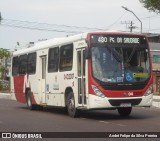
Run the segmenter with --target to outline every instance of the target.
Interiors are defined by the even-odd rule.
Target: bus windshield
[[[150,66],[149,55],[147,45],[142,47],[136,46],[124,46],[123,48],[122,44],[119,48],[116,44],[115,48],[114,46],[109,46],[106,44],[102,46],[97,44],[96,44],[91,47],[92,71],[92,73],[93,77],[101,82],[108,83],[128,83],[145,82],[150,76]]]

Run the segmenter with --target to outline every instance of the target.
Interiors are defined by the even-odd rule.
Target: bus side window
[[[27,67],[27,73],[30,74],[34,74],[36,71],[36,53],[30,53],[28,54]]]
[[[26,55],[21,55],[19,58],[19,74],[26,74],[27,70],[27,55],[25,54]]]
[[[12,75],[15,76],[19,74],[19,60],[18,56],[14,57],[13,56],[12,69]]]
[[[55,47],[57,48],[53,48],[49,49],[48,64],[48,72],[57,72],[58,71],[59,59],[59,47]]]
[[[81,76],[81,70],[82,72],[81,67],[81,51],[78,51],[77,56],[77,67],[78,69],[77,70],[78,76]]]
[[[60,71],[71,71],[72,70],[73,60],[73,44],[69,44],[69,45],[62,46],[60,49]]]

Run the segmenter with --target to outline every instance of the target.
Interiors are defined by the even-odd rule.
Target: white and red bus
[[[80,110],[107,109],[117,109],[121,116],[128,116],[131,112],[133,106],[144,107],[150,107],[152,103],[153,91],[152,69],[149,45],[146,36],[139,34],[116,32],[91,32],[63,38],[57,38],[36,43],[31,47],[13,52],[12,60],[12,66],[11,89],[12,94],[15,96],[16,100],[23,103],[27,103],[28,108],[32,110],[38,105],[45,106],[51,106],[66,107],[70,116],[75,117],[77,116]]]

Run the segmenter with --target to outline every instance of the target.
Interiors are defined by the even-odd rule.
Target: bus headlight
[[[153,85],[151,84],[145,93],[144,96],[147,96],[153,93]]]
[[[97,97],[98,96],[104,98],[105,96],[95,85],[91,85],[93,90]]]

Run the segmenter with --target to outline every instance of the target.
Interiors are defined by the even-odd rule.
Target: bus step
[[[88,108],[85,106],[80,106],[76,108],[79,109],[83,109],[81,110],[86,109]]]
[[[42,103],[41,106],[46,107],[48,105],[46,103]]]

